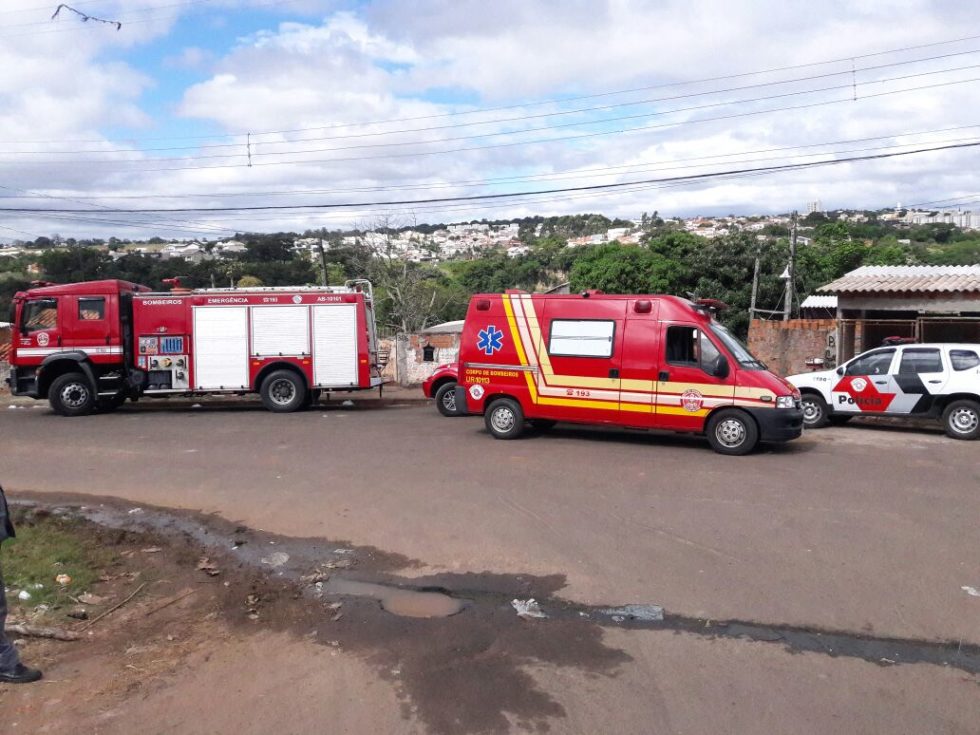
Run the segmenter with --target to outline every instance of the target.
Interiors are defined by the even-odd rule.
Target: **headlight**
[[[790,409],[795,407],[795,400],[793,396],[778,396],[776,399],[776,408],[790,408]]]

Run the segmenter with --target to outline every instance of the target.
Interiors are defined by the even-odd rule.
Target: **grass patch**
[[[84,525],[79,522],[51,517],[45,517],[17,527],[17,537],[4,543],[0,556],[5,586],[11,590],[27,590],[32,598],[23,602],[14,594],[8,595],[8,602],[12,607],[31,608],[44,604],[53,609],[74,605],[68,595],[78,595],[88,590],[97,580],[102,570],[112,559],[112,553],[101,547],[96,539],[86,532]],[[61,574],[70,575],[72,582],[65,586],[59,585],[54,579]]]

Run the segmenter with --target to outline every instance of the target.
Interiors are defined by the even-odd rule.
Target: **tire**
[[[709,444],[717,452],[724,455],[737,456],[746,455],[755,449],[759,440],[759,432],[754,420],[747,413],[734,409],[724,409],[712,415],[708,422],[706,433]]]
[[[273,412],[285,413],[297,411],[304,407],[307,402],[307,390],[304,379],[294,371],[284,369],[272,372],[263,380],[260,389],[260,394],[264,407]]]
[[[48,391],[48,396],[51,407],[57,414],[69,417],[89,415],[97,406],[95,391],[84,373],[65,373],[53,380]]]
[[[815,429],[824,427],[831,421],[828,407],[826,402],[820,395],[812,393],[804,393],[801,398],[803,413],[803,419],[804,427],[808,429]]]
[[[443,416],[450,417],[454,417],[461,414],[456,405],[456,400],[455,391],[457,383],[452,381],[443,384],[438,388],[434,396],[437,409]]]
[[[518,402],[510,398],[498,398],[491,403],[485,412],[485,424],[489,433],[497,439],[510,440],[518,437],[524,432],[524,417],[523,412]]]
[[[541,432],[547,432],[554,428],[559,423],[555,420],[545,419],[532,419],[528,422],[534,430]]]
[[[838,414],[834,415],[830,415],[828,418],[829,424],[832,426],[842,426],[848,423],[853,417],[852,415],[847,415]]]
[[[945,409],[942,418],[944,431],[947,435],[955,439],[972,440],[980,437],[980,403],[968,399],[952,401]]]

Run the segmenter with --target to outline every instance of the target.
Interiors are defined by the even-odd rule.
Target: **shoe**
[[[35,682],[41,679],[43,675],[41,671],[36,669],[32,669],[19,663],[12,672],[0,672],[0,683],[19,684]]]

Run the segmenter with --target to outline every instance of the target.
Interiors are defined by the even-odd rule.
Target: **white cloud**
[[[135,70],[146,40],[165,38],[176,49],[165,62],[175,68],[212,70],[210,78],[186,88],[176,110],[183,131],[197,122],[237,135],[233,138],[144,143],[144,147],[198,146],[187,151],[118,152],[109,164],[48,165],[0,154],[0,164],[16,187],[70,196],[147,194],[147,202],[105,199],[106,204],[178,205],[190,200],[153,199],[156,194],[205,193],[210,205],[421,198],[639,179],[737,167],[746,159],[806,160],[775,152],[702,160],[713,156],[969,125],[980,98],[980,82],[891,96],[869,97],[883,91],[980,76],[980,68],[880,84],[874,79],[980,63],[979,54],[857,73],[859,100],[849,101],[850,89],[666,114],[673,110],[851,82],[850,62],[695,84],[691,80],[853,57],[857,68],[977,48],[977,41],[869,58],[867,53],[967,35],[972,5],[914,0],[889,4],[835,0],[821,4],[776,2],[577,0],[566,2],[431,0],[421,3],[377,0],[356,11],[329,12],[330,3],[311,3],[309,9],[323,11],[322,21],[284,21],[242,38],[223,57],[169,34],[180,8],[158,21],[131,24],[126,40],[104,32],[84,36],[56,34],[30,41],[0,36],[0,83],[0,133],[5,141],[99,140],[105,150],[131,149],[133,143],[111,140],[104,131],[148,124],[141,97],[154,80]],[[606,195],[553,196],[539,203],[461,206],[439,214],[432,205],[415,208],[428,220],[594,210],[629,216],[657,208],[661,213],[784,211],[819,197],[829,206],[871,206],[972,193],[979,187],[971,174],[980,158],[968,150],[743,179]],[[593,120],[601,113],[500,122],[500,118],[560,111],[561,105],[523,105],[523,101],[672,84],[677,85],[575,102],[583,107],[674,96],[678,99],[606,110],[604,118],[659,112],[658,116],[520,134],[520,128]],[[351,223],[355,214],[263,215],[187,215],[195,221],[220,221],[232,227],[272,229]],[[556,171],[581,171],[580,176],[476,189],[450,183]],[[712,96],[683,95],[831,72],[847,72],[840,76]],[[271,198],[220,197],[216,193],[319,189],[343,193]],[[155,0],[105,4],[104,15],[138,18]],[[636,126],[662,126],[626,133],[547,143],[540,140]],[[916,143],[980,136],[977,128],[903,140]],[[472,116],[433,117],[480,107],[518,104],[514,109]],[[744,113],[832,100],[844,102],[754,115]],[[229,18],[251,4],[226,0],[222,17]],[[24,217],[16,227],[51,229],[50,223]],[[881,147],[887,140],[836,146],[837,150]],[[433,189],[355,190],[437,184]],[[402,154],[448,149],[454,153],[410,157]],[[23,145],[22,150],[60,150],[52,144]],[[613,176],[593,169],[630,165]],[[228,166],[198,170],[154,171],[191,166]],[[264,136],[261,131],[308,129]],[[243,168],[250,148],[254,166]]]

